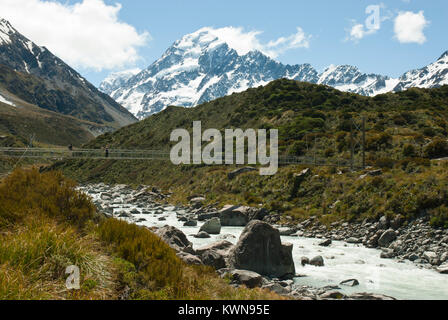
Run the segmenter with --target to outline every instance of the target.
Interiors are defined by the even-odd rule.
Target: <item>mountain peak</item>
[[[444,59],[448,57],[448,51],[445,51],[440,57],[438,60],[440,60]]]
[[[10,35],[11,35],[17,32],[8,21],[4,19],[0,19],[0,45],[4,44],[8,44],[12,42],[11,41]]]

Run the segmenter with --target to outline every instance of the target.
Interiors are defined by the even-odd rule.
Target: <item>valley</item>
[[[320,72],[310,64],[283,64],[258,50],[242,50],[211,27],[202,28],[175,41],[160,58],[145,69],[138,68],[111,74],[97,87],[45,47],[32,42],[6,20],[0,18],[0,299],[23,300],[435,300],[447,300],[448,242],[448,51],[432,64],[394,78],[378,74],[365,74],[352,65],[329,66]],[[78,289],[68,288],[66,271],[69,266],[81,269]],[[243,138],[234,144],[235,132],[254,133],[253,139]],[[210,151],[210,145],[219,143],[221,154]],[[266,132],[273,133],[265,140],[258,137]],[[212,136],[203,133],[212,128]],[[280,37],[279,43],[291,41]]]

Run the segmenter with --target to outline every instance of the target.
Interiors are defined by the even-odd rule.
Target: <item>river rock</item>
[[[347,239],[346,242],[352,244],[357,244],[362,242],[363,241],[358,238],[354,237],[351,237]]]
[[[208,233],[209,234],[220,234],[221,230],[221,223],[219,218],[213,218],[203,223],[205,224],[201,226],[200,231],[203,231]]]
[[[190,204],[193,208],[198,209],[196,208],[201,208],[206,199],[203,197],[195,197],[197,198],[193,198],[190,200]]]
[[[319,242],[319,246],[326,247],[330,246],[332,244],[332,240],[328,239],[324,241],[320,243]]]
[[[292,244],[282,244],[281,241],[279,231],[267,223],[257,220],[252,220],[244,229],[236,246],[231,251],[229,257],[229,263],[232,268],[248,270],[253,271],[266,276],[281,277],[293,276],[295,273],[295,268],[292,256]]]
[[[379,294],[369,293],[356,293],[349,296],[349,299],[356,300],[396,300],[395,298],[388,296]]]
[[[218,252],[214,250],[207,250],[203,252],[202,252],[200,256],[202,263],[205,265],[213,267],[217,270],[221,269],[226,267],[225,257],[221,254]]]
[[[196,238],[201,239],[206,239],[211,237],[207,232],[201,231],[197,234],[193,236]]]
[[[158,229],[156,233],[158,236],[174,249],[177,251],[183,252],[193,253],[192,244],[187,238],[185,234],[180,230],[174,227],[170,226],[165,226],[165,227]]]
[[[396,238],[396,234],[394,230],[392,229],[388,229],[390,230],[385,231],[378,240],[378,245],[381,247],[388,247]]]
[[[301,265],[304,266],[310,264],[310,261],[308,257],[301,257]]]
[[[279,232],[281,236],[289,236],[293,235],[296,231],[295,229],[287,227],[280,227],[282,228],[278,228]]]
[[[180,253],[177,253],[177,256],[186,263],[190,265],[203,265],[203,263],[201,259],[200,258],[189,253],[182,252],[178,252]]]
[[[381,230],[385,230],[389,228],[389,220],[387,216],[383,216],[379,219],[378,224],[378,229]]]
[[[190,227],[196,227],[198,223],[196,220],[188,220],[184,222],[183,226]]]
[[[442,274],[448,274],[448,263],[446,264],[440,265],[437,269],[438,272]]]
[[[234,206],[228,205],[223,208],[223,209],[219,211],[219,216],[221,223],[222,226],[239,226],[243,227],[246,226],[249,221],[249,218],[247,214],[247,209],[245,209],[250,207]]]
[[[327,291],[319,296],[320,299],[327,300],[334,299],[341,300],[345,298],[346,298],[346,296],[340,292],[335,290],[329,290],[331,291]]]
[[[246,270],[240,270],[236,269],[238,270],[232,270],[230,273],[232,281],[233,282],[238,284],[242,284],[249,288],[252,288],[261,287],[263,282],[263,279],[261,275],[255,272],[250,271]]]
[[[224,256],[228,255],[230,251],[234,246],[231,242],[224,240],[222,241],[216,242],[202,247],[197,249],[196,252],[200,255],[205,252],[209,250],[212,250],[217,252]]]
[[[200,212],[202,213],[198,213],[197,219],[199,220],[197,221],[206,221],[216,217],[220,218],[219,217],[219,213],[217,212]]]
[[[274,282],[275,283],[270,283],[262,287],[263,289],[267,289],[278,294],[279,295],[286,295],[290,293],[290,289],[289,291],[288,288],[281,285],[281,284]]]
[[[352,287],[357,286],[359,285],[359,281],[356,279],[347,279],[349,280],[345,280],[341,282],[340,281],[340,285],[343,285]]]
[[[320,267],[324,266],[324,260],[322,256],[317,256],[313,258],[312,258],[309,263],[311,265]]]

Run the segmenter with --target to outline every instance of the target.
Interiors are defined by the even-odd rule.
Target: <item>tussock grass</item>
[[[62,173],[58,172],[51,172],[40,175],[36,168],[29,170],[16,170],[3,180],[0,184],[0,227],[7,227],[21,221],[29,215],[40,214],[76,225],[81,226],[88,220],[93,218],[96,210],[94,206],[87,196],[82,193],[75,190],[75,182],[63,177]]]
[[[259,289],[235,288],[229,286],[228,282],[218,277],[214,269],[203,266],[188,266],[177,257],[174,250],[148,229],[114,219],[110,219],[103,222],[98,228],[99,238],[110,246],[110,250],[116,257],[115,263],[118,267],[121,288],[128,288],[128,297],[134,299],[154,299],[163,300],[174,299],[178,300],[245,299],[281,299],[278,295],[268,291]]]
[[[276,294],[259,289],[233,288],[223,279],[219,278],[215,271],[208,267],[195,267],[184,264],[176,255],[175,251],[148,229],[114,219],[102,219],[96,216],[94,207],[90,199],[75,189],[75,183],[56,172],[39,173],[36,169],[26,170],[19,168],[0,183],[0,300],[31,299],[35,300],[48,299],[211,299],[281,299]],[[72,265],[79,267],[81,275],[80,290],[67,290],[65,284],[67,276],[65,272],[66,268]]]

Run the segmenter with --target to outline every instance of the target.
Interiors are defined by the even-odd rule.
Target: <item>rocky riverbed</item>
[[[177,207],[169,205],[169,196],[154,188],[142,186],[134,190],[125,185],[109,186],[102,184],[84,186],[79,188],[91,196],[102,214],[108,217],[117,217],[149,228],[159,235],[178,252],[178,256],[188,263],[212,265],[223,276],[231,277],[233,285],[246,285],[250,287],[265,287],[280,294],[300,299],[388,299],[392,296],[399,299],[448,299],[447,273],[448,231],[432,229],[423,218],[407,224],[400,218],[391,221],[384,217],[378,221],[365,221],[361,223],[335,223],[329,228],[319,224],[314,217],[299,224],[290,223],[278,225],[279,217],[268,213],[263,209],[228,205],[221,209],[203,206],[204,199],[199,196],[191,199],[191,206]],[[271,246],[269,250],[264,249],[267,243]]]

